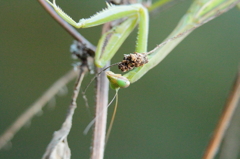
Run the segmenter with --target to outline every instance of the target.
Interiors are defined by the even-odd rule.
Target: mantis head
[[[115,90],[121,88],[125,88],[129,86],[130,85],[130,81],[125,77],[120,74],[114,74],[113,72],[109,71],[107,71],[106,74],[107,78],[108,78],[110,83],[110,87]]]

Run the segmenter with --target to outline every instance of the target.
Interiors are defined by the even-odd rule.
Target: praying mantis
[[[65,21],[77,28],[85,28],[103,24],[115,20],[124,18],[123,22],[115,26],[110,30],[104,34],[103,34],[98,43],[95,58],[95,65],[100,68],[104,67],[109,60],[113,57],[124,41],[138,24],[138,33],[135,50],[135,53],[129,55],[125,55],[125,62],[131,55],[138,54],[145,57],[145,62],[140,65],[141,66],[127,68],[127,73],[123,75],[107,71],[106,75],[110,83],[110,87],[116,90],[116,97],[120,88],[125,88],[140,79],[147,72],[158,64],[188,35],[195,29],[213,19],[219,15],[227,11],[239,3],[240,0],[195,0],[187,12],[182,18],[177,26],[164,42],[159,45],[147,53],[147,48],[149,24],[149,17],[147,8],[141,4],[117,5],[117,6],[107,3],[107,8],[86,19],[82,19],[78,22],[76,22],[58,7],[55,0],[52,2],[46,0]],[[115,117],[115,111],[113,115]]]
[[[55,0],[53,0],[52,4],[49,0],[46,0],[56,11],[62,18],[70,24],[77,28],[85,28],[103,24],[104,23],[126,17],[128,18],[120,24],[114,27],[103,35],[99,41],[96,52],[95,58],[95,62],[96,66],[101,68],[105,66],[108,61],[112,58],[122,44],[128,36],[133,30],[139,23],[138,30],[138,34],[135,51],[139,53],[143,53],[147,52],[148,28],[149,18],[147,9],[141,4],[122,5],[118,6],[106,3],[108,8],[104,10],[87,19],[82,19],[77,23],[59,8],[56,4]],[[124,88],[129,86],[129,84],[134,82],[139,79],[135,77],[131,75],[122,76],[118,74],[115,74],[111,72],[106,72],[107,76],[110,82],[112,88],[115,89]],[[106,45],[106,37],[108,40]]]
[[[95,59],[95,65],[100,68],[104,67],[107,62],[113,57],[124,41],[138,24],[138,36],[137,38],[135,52],[142,54],[146,54],[147,58],[147,62],[139,67],[134,68],[124,75],[116,74],[112,72],[106,72],[107,77],[110,82],[110,86],[114,89],[125,88],[138,80],[146,73],[164,59],[171,51],[175,47],[189,34],[196,28],[200,26],[219,15],[219,13],[222,13],[228,10],[237,4],[240,0],[198,0],[193,3],[189,9],[187,13],[181,20],[178,25],[175,29],[168,37],[163,46],[159,45],[154,49],[147,53],[147,48],[149,24],[149,19],[148,10],[142,4],[138,3],[137,4],[121,5],[117,6],[107,3],[107,8],[97,13],[91,17],[86,19],[82,19],[78,22],[76,22],[69,16],[65,13],[56,5],[56,1],[51,2],[48,0],[46,0],[65,21],[77,28],[84,28],[91,27],[99,25],[115,20],[123,18],[128,18],[118,25],[114,27],[103,35],[98,42]]]
[[[157,44],[159,42],[154,42]],[[185,24],[187,24],[186,21]],[[81,9],[80,7],[79,9]],[[163,23],[162,25],[164,25]],[[160,31],[159,30],[159,32],[160,32]],[[123,53],[122,52],[122,54],[123,54]]]

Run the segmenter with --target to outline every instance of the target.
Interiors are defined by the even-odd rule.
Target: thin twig
[[[96,117],[97,119],[99,115],[98,113],[93,120],[87,125],[83,132],[83,134],[85,134],[86,135],[95,122],[96,121]],[[109,101],[107,108],[112,104],[115,99],[117,95],[116,93],[110,102]],[[100,112],[100,114],[101,114],[101,113]]]
[[[229,124],[228,128],[225,133],[223,140],[221,144],[221,148],[219,150],[219,159],[235,159],[239,158],[240,142],[240,99],[240,94],[238,94],[238,102],[235,110],[231,120]]]
[[[0,140],[0,149],[4,147],[14,136],[19,130],[22,127],[29,121],[37,114],[39,113],[49,100],[53,98],[59,91],[59,90],[76,77],[77,75],[76,71],[72,70],[70,71],[59,79],[45,92],[43,94],[38,100],[31,105],[29,107],[23,114],[19,116],[13,124],[1,135]]]
[[[115,63],[104,68],[93,77],[85,88],[82,93],[83,95],[84,97],[85,95],[87,90],[93,81],[103,72],[107,70],[111,67],[121,64],[123,62],[117,62],[119,63]]]
[[[93,138],[92,149],[91,159],[103,159],[104,155],[105,145],[106,129],[107,119],[107,112],[108,98],[109,86],[109,82],[105,75],[106,74],[100,74],[97,79],[96,101],[96,116],[98,116],[96,119],[94,130]],[[108,31],[110,29],[111,25],[108,24],[110,23],[106,23],[105,25],[104,23],[103,29],[104,31]],[[97,74],[98,74],[104,70],[102,68],[98,68],[97,70]],[[110,62],[109,61],[106,65],[107,68],[110,64]]]
[[[116,100],[115,104],[114,109],[111,120],[110,121],[108,129],[106,135],[105,144],[107,144],[109,137],[111,132],[115,117],[116,117],[116,115],[118,104],[118,90],[120,89],[116,89],[116,93],[115,94]],[[106,148],[106,145],[105,146]]]
[[[227,102],[224,110],[222,114],[218,124],[212,137],[211,141],[210,141],[208,146],[203,157],[203,159],[213,159],[217,152],[219,148],[224,136],[227,129],[231,121],[233,115],[236,109],[237,105],[238,101],[239,103],[240,85],[240,73],[239,71],[235,82],[232,89],[231,93]]]
[[[70,159],[71,155],[71,152],[67,142],[67,137],[71,129],[72,125],[72,120],[74,112],[77,106],[76,102],[79,92],[82,81],[85,74],[88,70],[87,66],[86,65],[82,65],[81,67],[80,65],[80,70],[79,75],[74,88],[72,100],[70,105],[68,111],[66,118],[63,124],[62,125],[61,129],[55,132],[54,133],[53,137],[47,148],[45,153],[42,159],[55,159],[59,158],[64,159]]]
[[[109,82],[106,77],[105,74],[100,74],[97,79],[97,83],[96,106],[96,115],[98,116],[96,119],[94,130],[93,139],[92,154],[91,159],[103,159],[104,154],[105,142],[106,129],[107,119],[107,110],[108,98]],[[100,72],[103,70],[99,68],[98,67],[98,72]]]
[[[60,25],[61,26],[75,39],[83,44],[85,44],[87,48],[92,49],[90,50],[95,51],[95,49],[96,49],[94,45],[93,45],[78,32],[74,28],[61,18],[49,4],[44,0],[38,0],[39,2],[50,15],[57,21]]]

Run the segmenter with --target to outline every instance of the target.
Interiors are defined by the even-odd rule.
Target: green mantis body
[[[105,65],[115,54],[124,41],[136,26],[138,25],[138,34],[135,52],[145,54],[146,54],[149,62],[142,66],[132,69],[122,76],[111,72],[106,72],[106,75],[110,82],[110,87],[116,90],[116,103],[114,113],[109,128],[109,130],[111,129],[117,106],[117,96],[119,88],[125,88],[138,80],[151,69],[161,62],[180,42],[196,28],[202,25],[221,14],[227,11],[239,3],[240,3],[240,0],[195,0],[187,12],[182,18],[176,27],[163,43],[159,45],[151,51],[147,52],[148,26],[149,21],[148,14],[148,10],[143,5],[139,4],[122,5],[118,6],[107,4],[107,8],[104,10],[87,19],[82,19],[77,23],[73,20],[58,7],[56,5],[55,0],[51,4],[50,0],[46,0],[56,11],[61,17],[76,28],[83,28],[95,26],[119,19],[124,18],[122,22],[115,26],[101,37],[98,44],[95,59],[95,63],[97,67],[104,67]],[[109,136],[109,132],[108,130],[107,136]]]
[[[107,3],[107,8],[102,11],[97,13],[90,18],[86,19],[82,19],[77,23],[64,13],[60,8],[56,6],[55,0],[52,3],[47,0],[46,1],[52,5],[57,12],[61,17],[72,25],[77,28],[86,28],[95,26],[103,24],[114,20],[123,18],[127,17],[127,19],[120,24],[113,28],[103,35],[98,44],[96,53],[95,62],[96,65],[101,68],[105,66],[106,62],[110,60],[127,37],[132,31],[136,26],[139,22],[139,29],[137,41],[136,46],[136,52],[147,52],[148,23],[148,13],[147,9],[140,4],[124,5],[117,6],[113,5]],[[108,44],[104,44],[106,38],[108,38],[107,43]]]
[[[72,25],[77,28],[85,28],[103,24],[117,19],[126,18],[123,22],[114,27],[103,35],[99,41],[96,52],[95,61],[96,66],[100,67],[104,67],[107,62],[112,58],[124,41],[132,31],[138,24],[138,34],[135,51],[139,53],[147,53],[148,25],[148,11],[143,5],[139,4],[121,5],[117,6],[113,5],[107,3],[107,8],[100,12],[87,19],[82,19],[77,23],[65,13],[56,5],[55,0],[54,0],[52,4],[49,0],[46,0],[56,11],[62,18]],[[129,83],[124,80],[127,80],[131,83],[133,83],[139,79],[147,72],[154,67],[166,57],[170,53],[172,49],[180,43],[187,35],[191,33],[194,29],[191,30],[191,28],[197,27],[214,18],[220,13],[224,12],[233,6],[240,2],[237,0],[196,0],[191,6],[188,11],[183,17],[176,28],[174,30],[168,37],[167,39],[171,39],[163,46],[155,48],[148,56],[149,62],[143,66],[135,68],[124,75],[125,78],[118,78],[118,80],[127,83]],[[107,76],[111,83],[111,86],[117,89],[120,87],[125,88],[117,84],[116,77],[113,73],[107,73]],[[190,30],[183,34],[182,33],[186,31],[186,30]],[[177,36],[181,34],[183,35]],[[110,78],[114,78],[113,80]]]
[[[73,20],[58,7],[56,5],[55,0],[51,3],[50,1],[46,0],[56,11],[62,18],[72,25],[77,28],[85,28],[103,24],[107,22],[127,17],[127,19],[104,34],[99,41],[96,52],[95,58],[95,62],[96,66],[100,67],[104,67],[108,61],[112,58],[122,44],[128,36],[133,30],[138,23],[138,36],[136,44],[136,52],[142,53],[147,52],[148,30],[148,11],[144,6],[140,4],[122,5],[118,6],[112,5],[107,3],[107,9],[104,10],[87,19],[81,19],[78,23]],[[107,75],[108,79],[115,78],[111,81],[116,81],[115,75],[114,77],[112,73]],[[131,83],[131,79],[127,79],[130,81]],[[112,86],[116,86],[114,83]],[[118,80],[122,80],[121,78]],[[107,43],[106,41],[107,38]]]

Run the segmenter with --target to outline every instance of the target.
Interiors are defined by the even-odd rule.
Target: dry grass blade
[[[224,110],[222,115],[216,128],[213,136],[204,155],[203,159],[212,159],[214,158],[216,154],[225,135],[226,131],[229,127],[230,123],[231,124],[233,116],[239,104],[240,88],[240,75],[238,72],[238,75],[233,87],[231,94],[229,96],[228,102],[226,103],[225,110]]]
[[[70,25],[61,18],[48,3],[44,0],[38,0],[39,2],[50,15],[57,21],[60,25],[61,26],[75,39],[83,44],[84,44],[90,49],[93,51],[95,51],[95,46],[93,45],[78,32]]]
[[[85,74],[88,70],[86,66],[82,66],[80,69],[80,73],[74,88],[74,91],[71,104],[70,104],[66,119],[62,125],[61,129],[55,132],[54,133],[53,137],[47,148],[45,153],[43,157],[43,159],[70,159],[71,155],[71,152],[69,146],[68,147],[67,137],[71,129],[72,125],[72,120],[74,112],[77,106],[76,102],[79,92],[82,81]]]
[[[29,107],[23,114],[19,116],[16,120],[3,134],[0,138],[0,149],[4,147],[14,136],[19,130],[21,128],[37,114],[39,113],[49,100],[53,98],[59,91],[59,90],[76,77],[77,75],[76,71],[72,70],[63,76],[58,80],[45,92],[43,94],[36,102],[29,106]]]
[[[229,125],[228,129],[227,129],[222,142],[221,147],[219,151],[219,159],[235,159],[239,158],[240,142],[240,114],[240,104],[239,99],[236,108],[236,110],[235,110]],[[238,98],[240,98],[240,94],[237,94]]]

